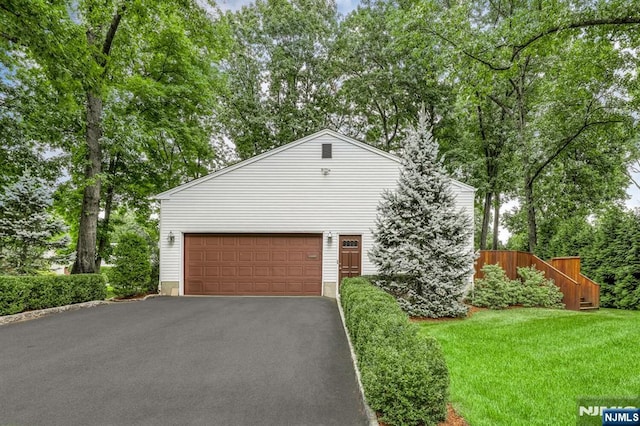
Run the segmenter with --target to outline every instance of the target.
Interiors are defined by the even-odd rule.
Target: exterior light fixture
[[[175,241],[175,236],[172,231],[170,231],[167,238],[168,242],[168,243],[172,245]]]
[[[331,169],[327,168],[321,168],[321,170],[322,174],[326,176],[330,174]]]
[[[327,235],[327,241],[330,242],[332,241],[333,236],[331,231],[329,231]]]

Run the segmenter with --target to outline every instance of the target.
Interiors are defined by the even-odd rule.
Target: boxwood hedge
[[[344,312],[346,324],[357,358],[366,398],[371,408],[381,416],[380,420],[390,425],[432,425],[444,420],[446,416],[446,405],[448,397],[449,376],[445,361],[439,345],[435,339],[418,334],[418,327],[410,322],[406,314],[402,312],[394,298],[371,284],[364,277],[344,279],[340,287],[341,304]]]
[[[94,300],[103,300],[106,295],[105,281],[103,276],[99,274],[84,274],[79,275],[7,276],[0,276],[0,315],[8,315],[30,310],[41,309]]]

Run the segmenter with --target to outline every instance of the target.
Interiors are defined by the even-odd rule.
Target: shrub
[[[94,300],[102,300],[105,296],[105,287],[104,276],[97,274],[89,274],[85,275],[70,275],[22,276],[16,277],[0,276],[0,315],[6,315],[18,313],[27,310],[43,309]]]
[[[100,274],[102,274],[105,278],[107,284],[109,284],[111,275],[113,268],[112,266],[101,266],[100,269]]]
[[[532,266],[518,268],[518,274],[522,280],[522,284],[518,296],[518,303],[526,307],[564,308],[562,301],[563,295],[559,288],[554,284],[553,280],[549,280],[544,277],[544,273]]]
[[[144,238],[134,233],[128,233],[121,236],[114,251],[115,259],[115,265],[109,275],[109,283],[113,286],[115,294],[122,297],[129,297],[146,291],[149,287],[151,270],[150,255],[148,245]]]
[[[24,277],[16,277],[0,276],[0,315],[12,315],[23,311],[26,309],[28,297],[30,289],[29,285],[25,282]]]
[[[375,287],[365,279],[361,277],[344,280],[340,288],[341,302],[345,315],[345,320],[357,357],[366,397],[372,409],[381,414],[381,420],[390,425],[410,425],[435,424],[445,419],[449,380],[447,367],[441,350],[435,339],[419,335],[417,326],[409,322],[407,316],[399,307],[394,297]]]
[[[553,281],[545,278],[543,272],[536,269],[535,266],[518,268],[518,274],[521,280],[510,280],[503,269],[497,264],[493,265],[487,264],[482,267],[484,278],[476,280],[471,300],[472,305],[480,307],[487,307],[491,309],[503,309],[509,306],[518,305],[529,307],[563,308],[562,300],[563,294]]]
[[[482,269],[485,278],[476,279],[471,301],[472,305],[480,307],[486,307],[492,309],[502,309],[518,303],[520,288],[520,283],[517,281],[513,281],[508,278],[505,271],[497,264],[493,265],[485,264]]]

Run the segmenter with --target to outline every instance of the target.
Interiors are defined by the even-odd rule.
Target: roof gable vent
[[[322,158],[325,159],[331,159],[332,157],[332,144],[330,143],[323,143],[322,146]]]

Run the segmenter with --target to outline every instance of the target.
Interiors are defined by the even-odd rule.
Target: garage
[[[289,296],[322,295],[322,234],[184,234],[184,295],[268,295]]]
[[[376,227],[377,208],[383,193],[396,187],[400,171],[400,158],[330,130],[326,129],[216,171],[156,195],[160,202],[159,225],[159,279],[160,293],[166,295],[317,295],[336,298],[342,278],[379,273],[368,254],[375,242],[372,230]],[[473,224],[475,189],[452,179],[457,207],[469,213],[469,223]]]

